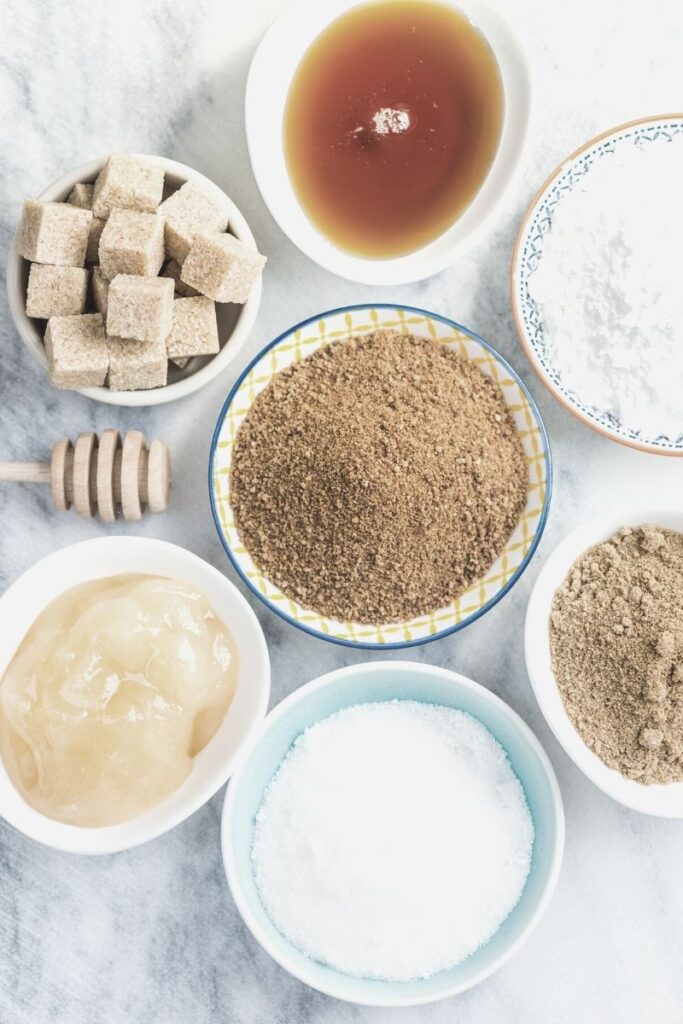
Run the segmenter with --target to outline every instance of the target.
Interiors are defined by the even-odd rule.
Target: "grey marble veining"
[[[679,1022],[683,1016],[683,879],[683,823],[650,820],[619,807],[587,782],[552,739],[537,709],[523,666],[522,625],[528,591],[548,551],[576,522],[616,505],[683,500],[683,462],[642,455],[602,440],[565,413],[534,378],[516,342],[509,310],[507,274],[516,225],[529,198],[557,161],[597,131],[639,115],[681,108],[682,18],[675,0],[652,0],[645,6],[621,0],[497,0],[529,44],[536,87],[536,122],[527,171],[495,227],[462,262],[427,282],[398,289],[372,289],[335,279],[296,251],[275,225],[260,200],[248,163],[242,118],[243,88],[249,61],[260,34],[283,5],[282,0],[116,0],[5,0],[0,6],[0,260],[3,266],[21,198],[37,193],[65,169],[113,149],[161,153],[194,166],[216,180],[239,203],[268,257],[262,309],[247,349],[225,376],[188,400],[156,410],[118,410],[52,391],[14,332],[4,299],[0,299],[0,457],[41,457],[55,438],[116,424],[166,438],[173,448],[176,485],[170,513],[145,520],[136,531],[182,543],[233,576],[211,525],[205,467],[213,425],[229,385],[249,357],[284,327],[323,310],[355,301],[403,301],[444,313],[474,328],[499,349],[530,384],[549,430],[557,475],[551,515],[540,549],[522,580],[497,607],[461,634],[419,649],[409,656],[455,668],[492,688],[514,706],[538,733],[558,772],[567,814],[567,847],[560,884],[547,916],[528,944],[493,978],[461,997],[428,1007],[395,1011],[353,1008],[318,994],[291,979],[262,952],[241,925],[224,880],[218,843],[222,793],[173,833],[132,852],[101,859],[80,859],[42,849],[0,822],[0,1023],[5,1024],[403,1024],[502,1024]],[[70,542],[101,534],[102,526],[51,512],[40,488],[0,487],[0,586],[6,585],[40,556]],[[273,659],[273,702],[322,671],[369,657],[308,638],[258,607]]]

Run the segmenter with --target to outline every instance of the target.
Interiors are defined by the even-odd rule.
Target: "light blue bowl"
[[[222,842],[225,870],[235,903],[246,925],[263,948],[287,971],[317,990],[343,1000],[364,1005],[405,1006],[431,1002],[466,990],[495,971],[533,931],[548,906],[559,874],[564,842],[564,816],[558,783],[547,756],[529,728],[511,708],[487,689],[449,670],[419,663],[381,661],[345,667],[327,674],[293,692],[268,715],[257,738],[229,784],[223,813]],[[519,903],[490,941],[457,966],[426,979],[402,983],[362,979],[345,975],[303,954],[278,931],[265,912],[256,889],[251,862],[254,821],[265,788],[296,737],[310,725],[349,705],[395,699],[408,699],[444,705],[466,711],[482,722],[505,749],[524,790],[535,828],[531,869]]]

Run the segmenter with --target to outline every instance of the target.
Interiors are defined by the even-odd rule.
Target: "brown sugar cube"
[[[95,216],[106,219],[113,208],[131,209],[143,212],[155,212],[163,194],[164,168],[144,158],[122,154],[111,154],[95,182],[92,209]]]
[[[197,296],[199,293],[194,289],[182,282],[180,276],[182,268],[180,263],[174,259],[169,259],[164,265],[161,271],[161,276],[168,277],[174,281],[176,295],[184,297],[190,297]]]
[[[90,227],[86,252],[86,262],[91,263],[97,263],[99,259],[99,244],[103,230],[107,222],[104,218],[93,217]]]
[[[119,275],[110,283],[107,305],[107,333],[113,337],[149,342],[165,342],[172,326],[174,283],[167,278]]]
[[[28,260],[37,263],[61,266],[83,267],[85,258],[92,213],[67,203],[43,202],[36,200],[26,200],[23,204],[17,239],[17,247],[19,254]]]
[[[182,370],[189,364],[191,358],[187,358],[174,358],[169,361],[175,365],[175,366]]]
[[[267,258],[229,234],[198,234],[182,267],[181,280],[201,293],[219,302],[245,302],[254,283],[261,273]]]
[[[198,355],[216,354],[219,350],[219,343],[215,304],[211,299],[199,295],[199,297],[176,298],[173,303],[173,314],[171,330],[166,340],[168,356],[172,359],[181,359]]]
[[[190,249],[195,236],[200,233],[223,232],[227,230],[229,215],[227,206],[216,201],[193,182],[186,182],[183,186],[162,203],[159,208],[159,214],[163,217],[165,224],[165,246],[168,254],[182,264]]]
[[[82,268],[31,264],[28,282],[26,308],[26,312],[29,317],[48,319],[54,316],[67,316],[85,313],[87,298],[88,271]]]
[[[118,391],[144,390],[164,386],[167,381],[168,364],[165,341],[143,342],[109,336],[107,342],[109,353],[109,386],[111,390]]]
[[[92,290],[93,302],[97,311],[106,319],[108,294],[110,282],[102,273],[100,268],[96,266],[93,270],[92,279]]]
[[[110,280],[120,274],[152,277],[158,274],[164,260],[163,221],[156,214],[144,213],[132,210],[114,209],[105,224],[99,242],[99,258],[101,271]]]
[[[94,185],[89,183],[77,183],[72,189],[67,199],[67,203],[83,209],[92,210],[92,206]]]
[[[109,363],[109,358],[102,316],[96,313],[79,315],[51,317],[47,325],[44,341],[53,385],[61,389],[102,386],[106,379]]]
[[[86,251],[86,262],[91,263],[98,262],[99,241],[106,221],[105,219],[93,216],[90,226]],[[91,210],[92,208],[94,185],[89,183],[78,183],[73,188],[66,202],[79,208]]]

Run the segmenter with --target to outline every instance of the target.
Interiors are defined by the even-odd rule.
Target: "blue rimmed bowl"
[[[380,304],[351,306],[325,312],[292,327],[262,349],[237,380],[222,408],[214,434],[209,463],[209,487],[213,516],[220,539],[237,572],[258,598],[282,618],[314,636],[349,646],[373,649],[401,648],[421,644],[449,634],[474,621],[503,597],[524,571],[540,539],[548,514],[552,476],[550,451],[546,432],[537,408],[526,387],[508,363],[480,337],[452,320],[414,307]],[[483,373],[498,383],[519,432],[529,466],[528,498],[519,523],[501,554],[484,576],[444,608],[406,622],[376,626],[332,620],[298,604],[262,575],[242,543],[235,524],[230,495],[232,453],[236,435],[254,400],[277,373],[328,343],[336,344],[381,328],[401,331],[436,340],[475,362]]]
[[[553,362],[545,336],[541,311],[529,292],[529,282],[543,258],[545,239],[551,229],[555,212],[568,194],[582,186],[586,177],[596,163],[619,147],[636,143],[643,146],[668,145],[673,137],[683,135],[683,114],[652,116],[626,123],[595,137],[574,152],[554,170],[533,199],[522,220],[513,251],[510,281],[512,309],[519,340],[538,376],[558,401],[582,422],[610,439],[639,450],[666,455],[683,456],[683,433],[673,440],[665,435],[646,436],[623,425],[615,415],[585,403],[579,395],[565,386]]]
[[[222,818],[222,844],[225,869],[232,894],[243,920],[261,946],[292,975],[321,992],[356,1004],[382,1006],[407,1006],[433,1002],[468,989],[493,973],[528,939],[547,909],[559,875],[564,843],[564,819],[561,796],[553,769],[538,740],[519,716],[498,697],[479,684],[446,669],[421,663],[380,661],[349,666],[327,674],[299,688],[272,710],[229,785]],[[267,785],[296,738],[312,724],[352,704],[404,699],[443,705],[468,712],[485,726],[506,751],[512,767],[523,788],[534,826],[534,841],[530,871],[519,901],[492,938],[457,966],[423,979],[406,982],[389,982],[351,977],[305,955],[279,932],[263,908],[254,879],[251,858],[255,817]]]

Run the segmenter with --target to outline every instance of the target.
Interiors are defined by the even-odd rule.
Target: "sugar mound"
[[[280,931],[309,956],[351,975],[399,981],[426,977],[462,961],[494,934],[519,900],[529,872],[534,826],[522,789],[502,748],[481,723],[462,711],[410,701],[393,701],[349,707],[313,725],[296,740],[267,788],[256,821],[252,858],[257,886],[266,911]]]

